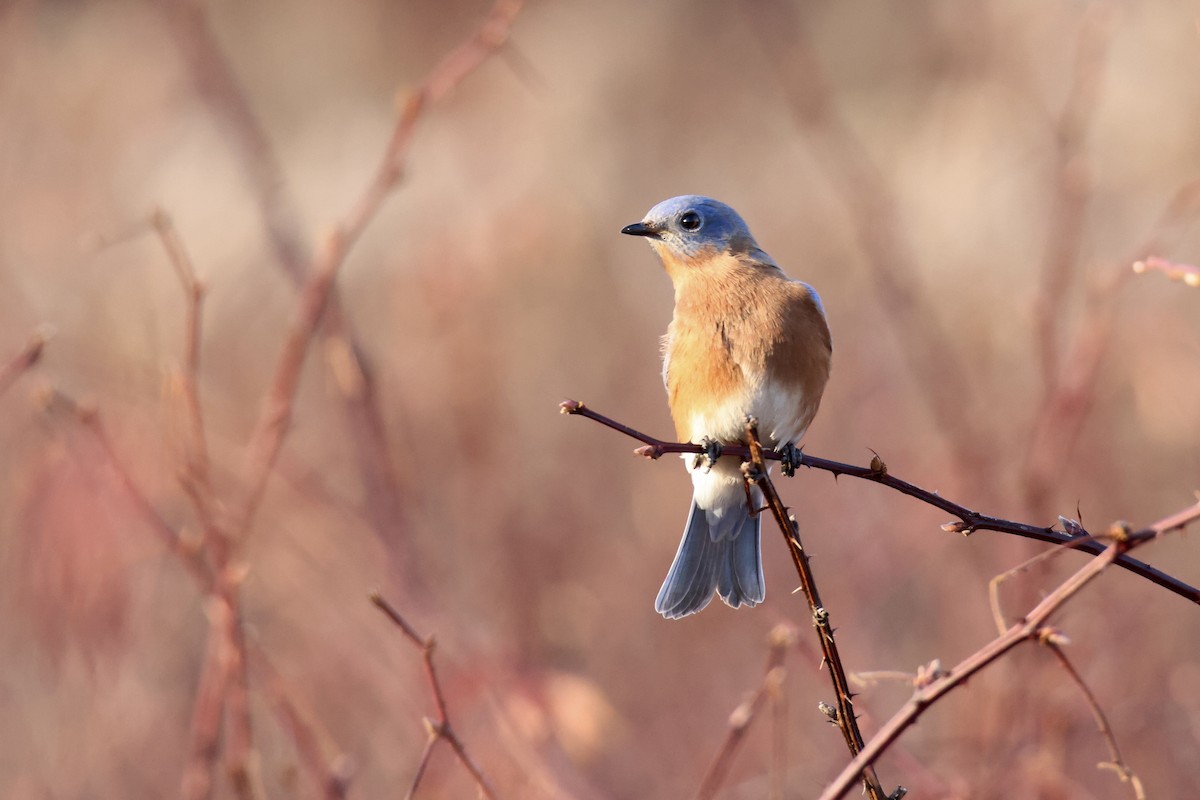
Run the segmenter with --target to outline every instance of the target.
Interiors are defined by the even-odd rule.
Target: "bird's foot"
[[[802,464],[803,460],[803,454],[801,449],[797,447],[794,443],[789,442],[782,446],[779,450],[781,456],[780,463],[783,474],[788,477],[794,477],[796,468]]]
[[[699,442],[704,449],[704,453],[696,455],[693,465],[694,469],[704,468],[706,472],[711,470],[715,465],[722,452],[722,445],[717,441],[706,436]]]

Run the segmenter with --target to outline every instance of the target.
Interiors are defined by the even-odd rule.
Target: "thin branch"
[[[927,302],[928,293],[921,290],[920,271],[912,242],[905,234],[900,211],[902,205],[890,180],[843,114],[827,82],[822,66],[808,40],[798,5],[776,0],[759,0],[770,9],[744,16],[770,58],[796,125],[805,134],[805,143],[816,151],[815,163],[825,172],[830,187],[840,195],[870,275],[883,316],[889,320],[915,385],[925,389],[919,392],[953,458],[963,468],[978,476],[990,466],[978,453],[988,452],[984,432],[969,414],[977,381],[971,380],[965,359],[939,324],[937,310]],[[957,387],[953,393],[941,390],[946,385]]]
[[[228,567],[232,543],[217,519],[218,502],[211,481],[211,470],[203,411],[199,396],[199,376],[205,287],[198,277],[184,243],[169,215],[163,209],[156,209],[149,219],[150,225],[158,237],[178,278],[185,297],[186,308],[181,366],[175,374],[176,387],[183,403],[186,431],[184,438],[184,468],[180,476],[180,484],[193,506],[201,527],[204,544],[214,573],[219,575]],[[236,606],[236,597],[230,601]]]
[[[316,726],[307,710],[303,710],[292,700],[281,675],[260,648],[254,648],[251,661],[257,672],[263,673],[260,678],[267,702],[281,726],[291,739],[301,766],[308,774],[319,795],[324,800],[345,800],[352,773],[349,758],[340,754],[331,759],[326,757],[321,740],[317,734]],[[323,738],[329,739],[327,732]]]
[[[0,366],[0,395],[4,394],[18,378],[30,369],[41,359],[48,336],[45,332],[39,330],[32,333],[23,347],[8,361]]]
[[[820,800],[836,800],[846,794],[857,781],[863,769],[873,763],[930,705],[1024,641],[1035,640],[1053,641],[1058,633],[1045,625],[1048,618],[1124,553],[1200,519],[1199,502],[1135,533],[1116,525],[1110,532],[1111,542],[1102,553],[1071,576],[1033,608],[1021,622],[961,662],[948,672],[937,675],[926,685],[918,689],[913,696],[881,729],[820,796]]]
[[[990,530],[1068,547],[1096,556],[1106,549],[1084,531],[1075,537],[1056,530],[1052,527],[1040,527],[982,514],[946,499],[936,493],[891,476],[882,460],[876,457],[868,467],[852,465],[803,454],[797,465],[874,482],[883,485],[947,512],[959,520],[942,526],[942,530],[967,534],[980,530]],[[687,443],[675,443],[657,439],[613,420],[574,400],[560,402],[560,413],[586,417],[645,444],[634,453],[653,459],[669,453],[705,453],[703,446]],[[1116,560],[1116,564],[1194,603],[1200,604],[1200,590],[1141,561],[1122,554]],[[723,455],[735,455],[748,460],[750,456],[749,448],[732,445],[722,445]],[[763,459],[780,460],[782,456],[778,451],[763,450]]]
[[[214,784],[213,772],[220,753],[221,720],[232,666],[228,651],[228,639],[224,634],[231,611],[222,601],[212,598],[205,607],[210,623],[205,656],[193,707],[189,756],[182,780],[181,800],[205,800],[213,796]]]
[[[151,216],[150,221],[180,281],[186,299],[186,314],[184,332],[184,350],[178,380],[180,394],[183,400],[188,432],[187,442],[188,468],[194,479],[209,491],[209,457],[202,408],[199,397],[200,346],[202,335],[202,322],[205,287],[198,278],[183,242],[170,216],[163,209],[157,209]]]
[[[1104,272],[1088,293],[1083,306],[1083,315],[1068,353],[1061,360],[1062,368],[1033,421],[1027,454],[1022,470],[1022,484],[1027,505],[1036,514],[1048,513],[1047,504],[1054,478],[1074,448],[1094,400],[1098,374],[1108,350],[1115,324],[1120,317],[1115,308],[1119,290],[1134,273],[1125,266],[1143,260],[1148,254],[1168,249],[1183,227],[1192,221],[1200,209],[1200,179],[1195,179],[1180,187],[1166,206],[1144,241],[1127,256],[1118,262],[1122,266]]]
[[[1114,771],[1123,783],[1129,783],[1136,800],[1146,800],[1146,795],[1140,779],[1124,761],[1114,734],[1103,711],[1091,690],[1067,657],[1060,644],[1051,639],[1046,639],[1043,643],[1053,654],[1083,694],[1096,722],[1099,731],[1109,751],[1110,761],[1101,763],[1100,767]]]
[[[210,27],[203,4],[192,0],[168,0],[162,4],[168,24],[200,96],[219,120],[235,153],[242,162],[270,244],[283,271],[299,288],[313,269],[309,248],[300,233],[299,216],[272,145]],[[406,560],[398,544],[401,538],[397,529],[404,505],[401,483],[386,443],[386,429],[377,398],[372,368],[334,287],[330,290],[320,334],[341,358],[331,363],[342,377],[337,380],[365,493],[365,506],[374,530],[387,551],[393,572],[400,572]],[[413,133],[422,111],[445,96],[504,43],[522,2],[498,0],[477,33],[449,54],[422,83],[399,117],[376,174],[341,226],[342,248],[350,248],[401,176]],[[410,583],[419,580],[419,575],[405,575]]]
[[[1042,552],[1020,564],[992,578],[989,582],[989,603],[997,628],[998,634],[1002,635],[1010,627],[1005,621],[1000,601],[999,590],[1000,584],[1018,575],[1026,572],[1036,566],[1066,552],[1067,547],[1057,547]],[[1096,541],[1095,537],[1087,535],[1087,539]]]
[[[1042,285],[1035,304],[1035,318],[1043,384],[1048,393],[1053,386],[1059,367],[1059,338],[1062,303],[1077,267],[1090,185],[1090,177],[1084,155],[1086,139],[1095,115],[1112,30],[1111,13],[1106,9],[1092,8],[1086,14],[1078,36],[1072,84],[1054,129],[1055,159],[1053,165],[1054,199],[1049,218],[1048,235],[1042,266]]]
[[[444,740],[449,744],[466,770],[470,773],[480,793],[490,800],[496,800],[496,796],[482,770],[468,753],[464,744],[452,728],[444,694],[433,659],[435,644],[433,637],[421,637],[400,613],[378,592],[371,592],[370,601],[383,612],[421,652],[425,674],[435,704],[437,716],[436,720],[425,719],[430,736],[423,752],[414,781],[409,791],[408,798],[413,796],[425,771],[433,746],[439,740]]]
[[[194,0],[164,0],[160,6],[198,93],[221,123],[220,129],[227,133],[258,203],[270,242],[281,265],[296,284],[301,284],[309,260],[294,205],[286,190],[280,166],[263,128],[223,53],[208,22],[205,3]]]
[[[225,752],[227,769],[237,795],[242,800],[256,800],[266,795],[257,775],[252,725],[249,704],[249,682],[245,635],[240,598],[240,585],[245,572],[226,567],[221,574],[219,589],[230,610],[223,633],[227,639],[230,662],[230,679],[226,687],[225,705],[228,728]]]
[[[212,583],[212,573],[202,556],[200,542],[179,532],[166,521],[137,482],[117,451],[98,411],[93,407],[79,403],[61,391],[50,388],[42,399],[47,411],[58,411],[68,414],[90,434],[107,462],[124,496],[168,550],[177,556],[202,590],[206,590]]]
[[[785,676],[784,661],[787,649],[796,638],[796,631],[791,625],[783,623],[776,626],[768,635],[768,655],[763,678],[756,690],[730,714],[727,733],[696,794],[697,800],[711,800],[723,785],[738,748],[745,736],[750,725],[766,703],[770,701],[778,708],[776,700],[781,693],[781,687]],[[777,772],[773,766],[773,775]]]
[[[416,127],[426,108],[441,99],[487,59],[506,39],[513,20],[523,4],[522,0],[498,0],[478,32],[449,53],[404,104],[374,176],[363,193],[347,214],[324,239],[301,291],[300,309],[279,361],[274,381],[250,444],[246,484],[249,488],[235,517],[234,537],[240,539],[250,527],[290,422],[295,391],[306,353],[331,293],[333,280],[349,252],[401,178]]]
[[[842,733],[851,755],[857,755],[863,748],[863,738],[857,724],[857,717],[848,680],[837,646],[830,614],[822,602],[808,556],[800,538],[799,529],[794,517],[789,514],[769,477],[757,428],[757,420],[748,417],[746,425],[746,438],[751,454],[751,460],[742,466],[746,480],[759,488],[784,538],[809,606],[811,617],[822,652],[824,665],[828,666],[837,704],[834,722]],[[860,776],[867,795],[874,800],[884,800],[885,794],[871,765],[866,765]]]
[[[441,737],[428,725],[428,735],[420,758],[412,780],[405,795],[405,800],[413,800],[428,767],[436,744]]]
[[[264,795],[254,770],[253,737],[249,705],[248,666],[239,592],[244,571],[231,565],[233,538],[218,519],[216,498],[211,482],[207,439],[199,393],[199,376],[204,288],[196,273],[181,237],[167,213],[159,208],[150,216],[150,223],[160,240],[185,292],[186,308],[182,365],[177,378],[184,405],[187,428],[185,466],[180,484],[194,506],[204,534],[204,541],[215,579],[211,585],[211,603],[220,603],[225,610],[222,626],[210,628],[210,648],[217,647],[212,638],[220,637],[227,664],[220,702],[229,727],[225,752],[229,775],[235,792],[243,800],[251,800]],[[295,355],[285,348],[284,362]],[[306,291],[301,299],[310,299]]]
[[[423,82],[404,102],[391,138],[371,183],[343,222],[342,231],[347,248],[351,247],[402,177],[417,124],[428,107],[440,101],[500,48],[507,39],[513,23],[525,0],[496,0],[486,19],[474,35],[456,47],[430,72]]]
[[[340,233],[336,229],[326,238],[322,251],[301,292],[295,316],[279,357],[271,387],[263,404],[263,408],[247,447],[247,463],[243,497],[232,518],[229,532],[234,541],[241,541],[251,527],[273,467],[290,426],[294,400],[306,355],[338,271],[344,260],[346,249]]]

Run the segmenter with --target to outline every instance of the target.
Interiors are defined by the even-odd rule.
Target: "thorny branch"
[[[913,696],[877,733],[820,796],[820,800],[837,800],[850,790],[865,767],[871,764],[933,703],[1022,642],[1029,641],[1057,644],[1061,639],[1060,634],[1046,625],[1048,618],[1123,554],[1168,532],[1180,529],[1200,518],[1200,501],[1193,505],[1135,533],[1117,524],[1108,534],[1111,542],[1102,553],[1066,580],[1032,609],[1019,623],[947,672],[933,674],[930,681],[915,692]]]
[[[857,717],[847,676],[836,642],[830,614],[822,602],[811,566],[809,556],[800,538],[798,526],[794,517],[788,512],[769,477],[757,428],[757,420],[748,417],[746,424],[746,439],[749,444],[750,460],[742,466],[748,482],[758,486],[784,537],[806,598],[823,657],[823,662],[828,668],[836,699],[836,712],[829,715],[842,733],[851,755],[856,755],[863,749],[863,738],[857,723]],[[901,787],[889,796],[885,794],[871,765],[867,765],[861,772],[861,778],[866,794],[873,800],[882,800],[902,797],[907,791]]]
[[[496,796],[482,770],[469,755],[464,744],[452,728],[445,698],[433,659],[435,641],[433,637],[421,637],[400,613],[377,591],[370,595],[371,602],[383,612],[401,631],[408,640],[421,651],[425,673],[436,709],[437,720],[425,719],[429,737],[426,743],[412,783],[406,797],[412,798],[420,784],[436,743],[442,739],[451,746],[460,761],[473,778],[480,793],[490,800],[496,800]]]
[[[1102,554],[1107,549],[1081,528],[1078,535],[1065,534],[1050,527],[1041,527],[981,514],[944,498],[934,491],[927,490],[890,475],[884,462],[876,456],[869,467],[846,464],[802,453],[798,465],[878,483],[940,509],[956,517],[957,521],[943,525],[942,530],[967,534],[980,530],[990,530],[1068,547],[1095,556]],[[705,453],[702,446],[689,443],[675,443],[657,439],[609,418],[574,400],[566,400],[559,405],[561,413],[586,417],[645,444],[634,452],[652,460],[671,453]],[[1194,603],[1200,604],[1200,590],[1143,562],[1121,553],[1115,560],[1116,565],[1132,572]],[[751,454],[749,448],[732,445],[722,445],[722,454],[735,455],[748,460]],[[781,453],[771,450],[763,450],[763,459],[780,461]]]

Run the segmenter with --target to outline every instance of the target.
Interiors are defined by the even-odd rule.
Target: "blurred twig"
[[[223,517],[211,483],[208,447],[199,388],[204,286],[197,276],[187,250],[169,215],[159,208],[149,219],[178,277],[186,300],[183,363],[177,374],[178,388],[183,400],[186,423],[184,469],[179,481],[194,507],[203,533],[202,539],[212,576],[207,604],[213,617],[209,630],[208,652],[193,712],[193,752],[183,780],[182,791],[185,800],[204,800],[213,794],[212,772],[222,751],[219,738],[208,741],[211,726],[224,715],[228,725],[224,749],[229,775],[238,798],[252,800],[265,796],[254,768],[253,732],[250,715],[246,646],[241,616],[240,586],[247,570],[233,562],[232,552],[236,542]]]
[[[980,530],[988,530],[1015,535],[1072,548],[1095,556],[1105,552],[1105,547],[1081,529],[1079,535],[1068,535],[1049,527],[1040,527],[978,513],[944,498],[935,492],[924,489],[890,475],[884,462],[876,456],[867,468],[802,454],[798,465],[878,483],[940,509],[956,517],[958,521],[942,525],[943,530],[967,534]],[[669,453],[704,453],[703,446],[687,443],[677,443],[660,440],[617,422],[572,399],[559,404],[562,413],[586,417],[644,443],[635,453],[653,459]],[[1143,562],[1121,554],[1116,559],[1116,564],[1195,603],[1200,604],[1200,590]],[[750,448],[734,445],[722,445],[722,454],[750,459]],[[780,460],[780,452],[764,449],[762,457],[767,460]]]
[[[187,446],[188,451],[187,464],[189,475],[206,493],[210,493],[208,448],[202,409],[199,397],[199,379],[203,308],[205,288],[197,276],[185,246],[170,216],[163,209],[157,209],[151,216],[150,222],[158,236],[179,279],[186,299],[186,315],[182,364],[178,373],[178,382],[188,427]]]
[[[836,643],[830,614],[822,602],[811,567],[809,556],[802,543],[795,518],[788,512],[769,477],[757,428],[757,420],[748,417],[746,425],[746,440],[749,444],[750,459],[742,468],[748,482],[758,486],[770,511],[784,536],[806,598],[822,652],[824,665],[828,667],[837,703],[836,714],[829,715],[841,732],[852,757],[863,749],[863,740],[858,724],[848,680]],[[881,800],[902,797],[905,792],[901,787],[889,795],[885,794],[871,765],[866,765],[860,775],[866,794],[873,800]]]
[[[726,736],[706,774],[696,796],[700,800],[711,800],[722,786],[737,750],[751,723],[768,701],[775,705],[776,699],[782,694],[781,687],[785,675],[784,660],[788,648],[796,637],[796,631],[790,624],[782,623],[774,627],[768,635],[768,656],[763,679],[753,694],[737,706],[730,716]],[[772,794],[776,794],[774,785],[783,779],[773,765]]]
[[[865,767],[873,763],[927,708],[953,689],[1021,643],[1030,640],[1056,645],[1060,640],[1058,632],[1046,625],[1048,618],[1121,555],[1159,537],[1168,532],[1180,529],[1200,518],[1200,502],[1135,533],[1117,524],[1109,533],[1110,543],[1101,554],[1071,576],[1033,608],[1019,623],[945,673],[933,672],[928,683],[918,688],[911,699],[891,718],[820,796],[820,800],[836,800],[850,790]]]
[[[1094,400],[1098,375],[1119,316],[1116,312],[1116,298],[1120,289],[1133,273],[1125,266],[1143,259],[1149,254],[1167,249],[1181,227],[1192,220],[1200,209],[1200,178],[1182,185],[1163,211],[1147,237],[1129,256],[1120,260],[1121,268],[1106,270],[1091,288],[1083,305],[1083,317],[1078,325],[1070,348],[1060,361],[1061,367],[1034,420],[1021,478],[1027,507],[1033,514],[1049,514],[1047,506],[1056,477],[1074,447]]]
[[[223,602],[213,599],[206,607],[210,628],[200,679],[193,704],[192,719],[190,731],[191,744],[182,782],[181,797],[185,800],[201,800],[213,795],[213,767],[220,755],[221,720],[225,706],[226,687],[233,667],[228,648],[227,628],[231,611]]]
[[[320,789],[320,796],[325,800],[345,800],[352,771],[350,761],[345,755],[339,754],[331,759],[326,756],[322,744],[322,738],[329,739],[328,733],[318,738],[318,729],[310,714],[292,699],[279,672],[260,648],[251,650],[253,664],[257,672],[262,672],[261,681],[268,704],[282,727],[292,740],[301,766],[309,774],[312,784]]]
[[[297,286],[321,260],[312,266],[293,200],[288,192],[282,169],[263,127],[225,57],[208,22],[204,5],[194,0],[164,0],[165,17],[199,93],[212,110],[245,168],[270,244],[282,269]],[[403,494],[395,463],[386,447],[386,430],[375,392],[374,372],[334,289],[330,292],[321,333],[347,379],[338,380],[365,493],[365,506],[373,528],[388,552],[393,574],[403,571],[404,559],[399,545]],[[375,176],[332,237],[338,247],[325,247],[325,253],[341,260],[401,178],[416,125],[423,111],[444,96],[503,45],[523,0],[498,0],[479,29],[439,63],[404,104]],[[243,509],[253,512],[253,490]],[[419,580],[417,575],[407,575],[409,585]],[[262,448],[260,457],[270,456],[269,448]]]
[[[1054,384],[1059,368],[1059,337],[1064,299],[1077,266],[1089,191],[1090,176],[1084,153],[1085,141],[1094,117],[1111,34],[1111,11],[1103,8],[1092,8],[1085,16],[1078,38],[1072,83],[1054,129],[1055,156],[1052,168],[1054,192],[1042,269],[1042,286],[1035,302],[1035,317],[1043,387],[1048,392]]]
[[[275,367],[275,374],[247,448],[247,466],[240,494],[229,513],[223,512],[210,483],[208,453],[198,389],[203,289],[177,232],[165,212],[155,212],[150,221],[180,279],[188,301],[183,364],[178,378],[188,424],[186,467],[182,482],[200,521],[212,577],[197,575],[210,592],[209,607],[214,609],[205,663],[193,715],[193,748],[183,783],[184,798],[196,800],[212,796],[212,771],[220,753],[219,722],[223,712],[228,722],[225,750],[234,791],[244,799],[261,795],[253,769],[253,742],[248,703],[246,647],[240,607],[240,585],[246,570],[233,562],[232,550],[247,538],[289,429],[297,387],[310,346],[328,307],[335,313],[326,333],[353,365],[354,380],[340,381],[354,427],[369,509],[385,546],[396,538],[387,534],[399,516],[399,487],[384,442],[382,418],[373,401],[370,373],[337,302],[334,280],[348,253],[400,179],[415,128],[424,108],[450,91],[502,44],[521,2],[499,0],[483,26],[436,67],[401,111],[376,173],[345,217],[321,240],[312,264],[308,264],[270,145],[212,35],[201,4],[187,0],[169,0],[167,17],[203,94],[225,120],[252,179],[271,241],[285,270],[299,286],[298,306]],[[470,768],[470,761],[452,733],[447,739]],[[322,780],[323,793],[338,792],[338,781]],[[299,750],[308,744],[292,725]],[[128,479],[134,498],[145,498]],[[151,518],[156,516],[151,505],[143,503]]]
[[[330,294],[337,271],[344,261],[345,245],[340,232],[335,230],[327,237],[322,253],[301,290],[297,309],[275,369],[275,375],[247,448],[247,465],[242,498],[233,514],[229,532],[234,540],[240,541],[249,531],[290,424],[297,386],[313,335]]]
[[[893,186],[862,140],[842,114],[804,30],[800,6],[778,0],[759,0],[756,6],[770,6],[744,15],[774,66],[797,126],[805,132],[805,142],[816,151],[816,166],[826,171],[829,185],[840,194],[869,271],[879,304],[897,338],[916,385],[925,389],[918,394],[927,405],[948,448],[959,467],[978,477],[991,467],[979,454],[991,451],[982,430],[971,415],[976,385],[961,354],[938,322],[937,310],[928,304],[921,289],[917,259],[900,217],[900,204]]]
[[[452,728],[445,698],[433,659],[435,641],[433,637],[421,637],[396,609],[378,592],[373,592],[369,599],[401,630],[405,637],[421,651],[425,673],[435,705],[437,720],[425,719],[429,734],[412,783],[406,797],[411,800],[420,784],[435,744],[440,740],[444,740],[451,746],[460,761],[473,778],[480,793],[490,800],[496,800],[496,796],[484,774],[468,753],[464,744]]]
[[[211,571],[201,552],[200,542],[179,532],[166,521],[133,477],[124,459],[118,454],[98,411],[94,407],[79,403],[60,390],[49,388],[43,394],[42,402],[47,410],[66,412],[91,435],[116,479],[126,499],[143,518],[167,549],[178,557],[203,591],[213,583]]]
[[[8,361],[0,366],[0,396],[22,375],[36,364],[42,356],[47,339],[46,333],[42,331],[35,331],[29,338],[23,347]]]
[[[1099,765],[1116,772],[1122,781],[1130,783],[1137,800],[1145,800],[1141,782],[1123,760],[1114,735],[1104,713],[1090,689],[1071,663],[1062,648],[1066,637],[1046,637],[1041,640],[1042,644],[1048,647],[1084,695],[1110,753],[1110,761]],[[999,587],[1001,583],[1036,566],[1064,552],[1066,548],[1057,548],[1044,552],[1009,570],[994,577],[989,583],[989,600],[999,636],[1003,636],[1008,629],[1000,604]],[[1072,521],[1067,521],[1073,527],[1079,524]]]

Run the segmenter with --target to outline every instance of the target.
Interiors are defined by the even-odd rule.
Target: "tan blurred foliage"
[[[696,790],[735,706],[760,682],[770,628],[787,619],[803,629],[786,665],[788,796],[811,797],[845,762],[838,736],[815,709],[829,694],[780,541],[765,537],[768,602],[752,612],[714,605],[697,617],[667,624],[651,608],[685,517],[689,483],[679,464],[629,458],[630,442],[555,409],[569,395],[648,432],[669,432],[656,343],[670,316],[670,286],[650,251],[616,232],[666,196],[701,191],[733,204],[784,269],[821,290],[835,337],[835,373],[805,449],[860,464],[876,449],[894,473],[986,512],[1047,525],[1060,513],[1100,528],[1115,517],[1145,523],[1187,504],[1200,475],[1200,294],[1157,273],[1124,280],[1101,316],[1112,325],[1077,432],[1035,487],[1024,482],[1045,390],[1038,310],[1051,309],[1059,361],[1048,375],[1067,374],[1099,284],[1148,255],[1195,264],[1200,240],[1185,213],[1162,252],[1136,253],[1178,188],[1200,175],[1200,38],[1192,5],[1152,0],[1097,10],[1076,2],[587,3],[535,1],[519,16],[509,45],[421,121],[405,180],[350,255],[339,277],[342,304],[372,369],[403,506],[384,536],[374,521],[342,405],[347,354],[328,344],[312,349],[296,401],[295,420],[242,559],[246,635],[279,675],[250,677],[257,768],[269,796],[316,797],[270,698],[286,690],[325,749],[354,763],[349,797],[397,796],[411,782],[432,708],[417,654],[365,599],[378,586],[424,631],[432,632],[455,727],[503,797],[683,797]],[[171,34],[172,3],[15,0],[0,7],[0,358],[8,358],[42,322],[56,329],[42,362],[0,397],[0,797],[160,797],[178,793],[208,624],[197,587],[123,493],[118,476],[74,418],[29,401],[46,384],[97,407],[131,475],[170,527],[195,531],[179,482],[184,433],[170,377],[181,361],[185,302],[165,253],[144,222],[157,206],[170,213],[207,287],[200,387],[218,487],[233,487],[295,303],[243,162]],[[392,128],[396,98],[484,17],[485,2],[205,3],[211,26],[279,161],[302,241],[309,247],[363,190]],[[995,534],[945,535],[942,516],[877,486],[804,472],[781,487],[798,514],[850,670],[912,670],[936,657],[951,664],[992,637],[986,583],[1037,549]],[[878,765],[881,779],[925,797],[1126,797],[1129,789],[1094,765],[1107,756],[1088,709],[1053,659],[1031,647],[985,673],[930,714]],[[1114,571],[1056,620],[1074,643],[1069,649],[1152,797],[1185,797],[1198,785],[1200,614],[1184,600]],[[831,98],[894,196],[889,220],[845,203],[847,180],[821,130],[793,113],[805,63],[785,41],[803,30]],[[900,330],[860,225],[893,224],[916,272],[898,272],[922,330]],[[751,728],[724,797],[764,797],[770,768],[770,727]],[[1143,558],[1195,584],[1200,578],[1194,542],[1184,535],[1140,551]],[[447,751],[434,754],[422,796],[472,797],[472,784]],[[1013,616],[1083,557],[1070,555],[1004,589]],[[931,334],[961,361],[961,373],[914,374],[904,353]],[[906,696],[904,689],[880,684],[858,698],[867,736]],[[1043,278],[1057,246],[1067,267],[1052,297]],[[955,408],[978,440],[960,440],[937,409]],[[1082,96],[1080,129],[1064,133],[1063,109]],[[1079,62],[1095,81],[1094,97],[1077,91]],[[1087,36],[1099,37],[1100,55],[1075,58]]]

